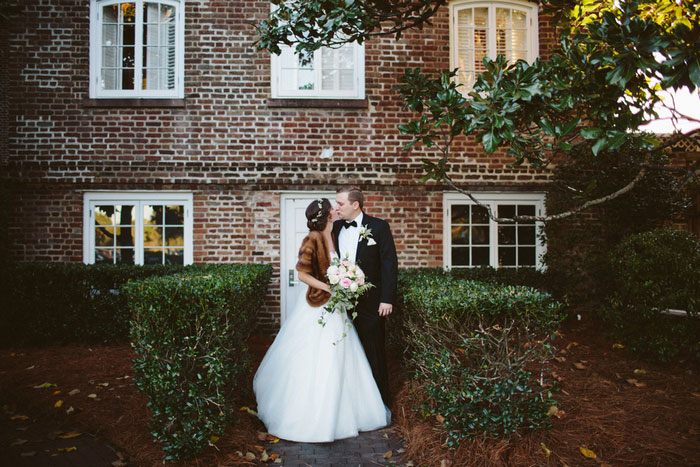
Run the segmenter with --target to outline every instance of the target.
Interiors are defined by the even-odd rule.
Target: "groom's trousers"
[[[388,407],[390,402],[385,344],[385,318],[380,316],[369,318],[360,315],[355,319],[354,324],[372,370],[373,375],[378,387],[385,405]]]

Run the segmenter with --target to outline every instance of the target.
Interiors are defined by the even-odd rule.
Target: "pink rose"
[[[349,278],[345,277],[344,277],[340,280],[340,284],[343,289],[347,289],[350,285],[352,282]]]
[[[362,276],[360,276],[357,280],[357,284],[359,285],[363,285],[365,282],[365,278]]]

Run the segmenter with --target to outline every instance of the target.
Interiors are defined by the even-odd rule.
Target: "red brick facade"
[[[366,212],[390,220],[396,238],[400,267],[442,266],[442,186],[419,183],[421,159],[429,154],[424,148],[402,151],[407,140],[396,128],[409,117],[391,89],[407,67],[438,72],[449,68],[448,8],[444,8],[431,26],[397,40],[390,38],[368,41],[365,51],[366,102],[356,108],[329,108],[281,107],[270,99],[270,57],[255,50],[253,23],[263,19],[270,7],[266,0],[188,0],[185,4],[185,105],[125,107],[107,106],[89,99],[89,0],[11,0],[10,18],[3,27],[3,102],[0,109],[8,123],[3,137],[2,165],[9,257],[23,261],[82,261],[83,192],[99,190],[188,190],[194,194],[194,262],[271,262],[276,268],[263,324],[275,327],[279,308],[280,192],[333,189],[344,183],[358,184],[367,192]],[[506,154],[487,156],[472,142],[462,139],[453,150],[464,157],[455,169],[455,180],[476,190],[541,190],[549,176],[528,168],[511,169]],[[543,54],[554,37],[554,30],[540,17],[540,47]],[[332,159],[321,158],[323,148],[333,148]]]

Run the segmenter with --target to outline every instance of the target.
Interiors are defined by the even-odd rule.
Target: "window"
[[[128,2],[116,0],[91,0],[91,75],[90,98],[184,98],[184,36],[183,3],[179,0],[163,0],[153,1],[139,0]]]
[[[316,51],[308,64],[303,63],[292,47],[282,46],[282,53],[278,56],[273,54],[271,58],[272,80],[272,98],[301,98],[364,99],[364,47],[352,42],[339,48],[323,48]]]
[[[192,264],[192,193],[87,193],[84,198],[84,263],[89,264],[97,263],[116,264]]]
[[[538,55],[537,5],[521,1],[500,2],[455,1],[450,4],[451,69],[458,68],[457,82],[463,85],[460,89],[465,93],[472,89],[477,74],[484,71],[483,58],[488,57],[494,60],[499,53],[511,62],[520,59],[532,62]]]
[[[489,219],[486,209],[476,204],[461,194],[445,194],[444,199],[444,266],[451,268],[463,268],[483,266],[517,268],[542,268],[540,259],[546,247],[537,238],[542,223],[526,222],[513,224],[497,223]],[[544,194],[538,193],[492,193],[475,196],[479,201],[490,206],[499,217],[513,217],[517,215],[544,215]]]

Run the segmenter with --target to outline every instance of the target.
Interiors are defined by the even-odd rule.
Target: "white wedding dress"
[[[301,442],[325,442],[357,436],[359,431],[369,431],[388,426],[391,418],[390,412],[384,405],[356,331],[354,327],[348,328],[345,317],[337,313],[325,314],[325,327],[318,323],[323,307],[311,307],[305,299],[306,285],[302,283],[304,289],[292,313],[283,324],[276,338],[266,354],[254,378],[254,391],[256,396],[258,415],[265,425],[269,433],[286,440]],[[344,332],[348,335],[341,339]]]

